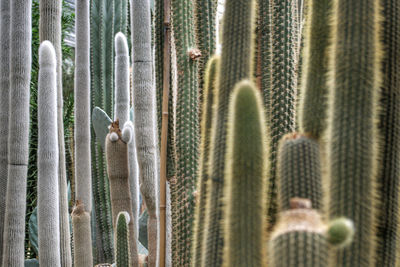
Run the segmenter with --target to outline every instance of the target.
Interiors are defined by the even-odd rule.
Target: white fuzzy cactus
[[[27,171],[29,151],[29,110],[30,88],[31,60],[31,37],[32,33],[31,20],[31,14],[32,0],[25,0],[23,1],[11,1],[10,44],[10,99],[12,99],[12,104],[9,110],[9,122],[8,151],[8,175],[6,207],[6,212],[4,224],[3,255],[2,266],[13,267],[19,267],[24,266],[25,217],[26,202]]]
[[[57,97],[56,68],[57,62],[54,48],[50,41],[43,41],[39,49],[39,72],[38,95],[38,228],[39,250],[39,258],[40,266],[45,267],[54,267],[61,266],[60,261],[60,245],[59,212],[58,167],[59,160],[58,149],[57,120]]]
[[[90,214],[86,210],[85,205],[78,200],[72,213],[72,218],[74,241],[74,267],[89,267],[93,266],[92,246],[90,226]]]

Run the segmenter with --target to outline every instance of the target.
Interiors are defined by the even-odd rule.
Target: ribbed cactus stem
[[[213,56],[210,60],[207,65],[205,76],[204,95],[204,101],[201,119],[201,139],[200,148],[199,171],[199,176],[197,186],[197,195],[195,209],[195,214],[193,238],[192,253],[192,257],[191,261],[193,266],[201,266],[202,262],[202,252],[204,248],[202,246],[204,234],[205,214],[205,209],[208,191],[207,185],[209,182],[209,175],[208,171],[210,154],[211,131],[212,121],[212,111],[213,105],[217,91],[216,87],[217,85],[217,71],[219,67],[220,56]]]
[[[10,37],[10,0],[2,0],[0,3],[0,77],[0,123],[5,126],[0,128],[0,263],[2,262],[3,248],[3,238],[4,220],[6,209],[6,200],[8,169],[8,130],[9,114],[10,92]]]
[[[400,223],[400,208],[399,204],[400,197],[399,193],[400,183],[400,105],[400,71],[400,2],[395,0],[384,0],[380,2],[383,9],[383,25],[381,33],[381,38],[384,44],[384,56],[382,62],[382,69],[383,71],[380,108],[380,115],[379,129],[381,138],[380,143],[380,164],[378,172],[378,194],[380,198],[379,212],[377,216],[379,220],[377,232],[377,257],[376,266],[395,266],[400,264],[400,231],[399,227]]]
[[[116,249],[115,256],[116,254],[116,265],[119,267],[128,267],[130,266],[129,239],[129,235],[132,233],[129,233],[128,225],[130,220],[129,214],[126,212],[120,212],[117,217],[117,221],[115,233],[116,243],[115,247]]]
[[[328,76],[329,66],[328,61],[329,59],[328,50],[330,43],[332,30],[331,19],[333,11],[333,1],[327,0],[314,0],[309,2],[307,7],[308,13],[305,32],[304,54],[302,58],[301,96],[300,117],[300,131],[307,133],[318,139],[322,136],[326,127],[328,104],[327,100],[328,94]]]
[[[274,267],[303,266],[323,267],[328,266],[329,255],[328,250],[328,245],[324,234],[326,227],[323,223],[318,212],[315,210],[311,209],[311,204],[301,203],[298,206],[286,211],[279,213],[278,220],[268,244],[269,266]],[[303,199],[298,199],[295,201],[303,201]]]
[[[313,204],[313,208],[322,212],[323,204],[322,177],[321,170],[321,157],[318,142],[308,137],[298,133],[293,133],[285,135],[281,141],[278,156],[278,198],[279,210],[284,211],[290,209],[290,198],[305,198],[310,199]]]
[[[72,219],[74,242],[74,267],[86,267],[93,266],[93,259],[91,247],[92,247],[92,242],[90,228],[90,215],[85,209],[85,205],[78,200],[75,207],[72,212]]]
[[[39,256],[40,266],[47,267],[54,267],[61,266],[60,257],[60,240],[59,217],[59,198],[58,175],[58,165],[59,161],[58,148],[57,117],[57,78],[56,68],[57,64],[56,55],[53,45],[48,41],[43,41],[39,49],[39,70],[38,93],[38,183],[38,222]]]
[[[231,97],[228,117],[227,148],[224,183],[225,217],[226,223],[224,227],[224,255],[223,266],[263,266],[267,263],[264,256],[266,243],[265,236],[266,224],[265,213],[266,205],[265,194],[267,177],[268,157],[266,151],[266,146],[264,112],[261,97],[254,84],[246,80],[236,85]]]
[[[333,41],[331,67],[331,89],[330,102],[328,155],[330,183],[329,215],[331,219],[345,216],[354,222],[356,231],[352,245],[344,249],[338,250],[333,264],[346,267],[351,266],[374,266],[376,232],[374,226],[377,220],[376,182],[377,178],[377,160],[378,152],[376,146],[378,142],[377,129],[377,102],[379,98],[380,74],[379,60],[382,53],[380,46],[378,33],[380,8],[379,2],[371,0],[362,1],[356,0],[337,0],[335,4],[333,28]]]
[[[223,243],[222,220],[223,210],[222,206],[225,162],[226,154],[226,127],[229,99],[232,91],[236,83],[246,78],[250,79],[253,73],[252,69],[253,65],[252,61],[254,22],[255,8],[255,1],[251,0],[226,0],[225,7],[222,47],[221,62],[219,70],[219,84],[217,100],[215,111],[215,120],[212,132],[210,167],[211,183],[209,198],[207,202],[206,229],[205,246],[206,250],[203,254],[205,266],[218,266],[222,264]]]
[[[150,0],[132,0],[131,5],[131,14],[133,73],[133,93],[135,132],[135,136],[137,148],[137,156],[141,181],[141,192],[149,213],[148,232],[149,266],[158,266],[159,256],[159,200],[158,196],[159,192],[158,175],[158,144],[157,133],[156,110],[156,97],[153,79],[152,47],[151,46],[151,27],[150,4]]]
[[[132,217],[132,203],[130,194],[129,175],[128,148],[128,144],[132,138],[133,127],[131,122],[126,122],[122,131],[119,127],[119,122],[117,121],[111,124],[109,133],[106,138],[106,154],[108,175],[110,182],[112,212],[112,216],[114,228],[116,228],[117,222],[117,215],[123,211],[127,211],[130,217]],[[135,238],[136,235],[130,234],[129,237],[130,248],[131,262],[132,266],[137,266],[138,260],[137,248],[133,245],[138,241]],[[129,223],[129,232],[133,234],[135,230],[132,219]]]
[[[9,110],[9,119],[8,154],[8,178],[7,187],[5,224],[4,231],[3,243],[4,245],[2,266],[19,267],[24,265],[25,216],[26,204],[27,169],[29,150],[29,110],[30,88],[31,58],[31,12],[32,0],[26,0],[24,1],[11,1],[11,7],[10,68],[10,98],[13,102]]]

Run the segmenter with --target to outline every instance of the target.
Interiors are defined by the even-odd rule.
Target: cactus
[[[216,85],[217,87],[217,70],[219,67],[220,56],[213,56],[210,60],[207,65],[205,76],[204,95],[204,104],[202,112],[201,138],[200,151],[198,183],[197,184],[197,194],[195,210],[195,215],[193,235],[192,256],[192,260],[193,266],[201,266],[202,262],[202,249],[203,251],[202,243],[204,235],[205,207],[208,193],[207,190],[207,185],[209,180],[208,165],[209,167],[210,148],[212,120],[212,110],[217,92]]]
[[[352,221],[348,219],[344,218],[339,218],[334,220],[329,223],[328,228],[325,234],[327,239],[328,243],[334,246],[341,247],[343,247],[351,243],[353,239],[354,235],[354,225]]]
[[[59,202],[59,184],[58,186],[59,159],[57,125],[57,80],[56,65],[57,67],[56,53],[52,44],[48,41],[43,41],[39,49],[39,63],[40,67],[39,72],[38,105],[39,109],[38,120],[39,125],[38,152],[38,215],[39,257],[40,265],[44,267],[61,267],[60,255]]]
[[[128,226],[130,219],[129,214],[126,212],[120,212],[117,217],[117,221],[115,233],[116,241],[116,246],[115,244],[116,249],[115,253],[116,257],[116,265],[119,267],[129,267],[130,265],[130,260],[129,245],[130,247],[129,240],[129,235],[133,233],[129,233]]]
[[[277,211],[277,187],[276,183],[277,161],[277,153],[279,141],[284,134],[295,131],[295,120],[296,116],[295,109],[297,81],[297,61],[299,45],[298,8],[298,0],[271,0],[271,42],[272,46],[271,59],[272,66],[271,70],[270,109],[269,121],[268,122],[270,130],[271,139],[269,151],[270,151],[270,161],[271,165],[269,179],[267,195],[268,195],[268,219],[272,226],[275,221],[275,215]]]
[[[131,15],[133,67],[133,83],[135,120],[134,118],[137,149],[137,155],[141,180],[141,192],[149,212],[148,229],[148,233],[149,265],[158,267],[159,258],[159,200],[158,196],[159,192],[158,175],[158,156],[156,110],[156,97],[153,84],[152,69],[153,67],[152,62],[150,6],[149,0],[134,0],[131,5]]]
[[[122,32],[125,36],[127,34],[128,12],[128,0],[120,0],[114,2],[114,17],[115,15],[114,22],[114,33]]]
[[[129,176],[128,143],[132,140],[133,127],[130,121],[126,122],[122,131],[119,127],[119,123],[118,120],[111,124],[110,131],[106,138],[106,148],[107,170],[110,183],[112,213],[114,229],[116,228],[117,222],[117,214],[122,211],[127,211],[130,217],[133,218],[132,213],[132,202],[130,194]],[[137,246],[132,245],[130,248],[130,252],[132,265],[138,262]],[[136,235],[132,234],[129,237],[129,244],[136,244],[137,240],[135,239]],[[129,223],[129,232],[134,234],[134,224],[132,220]]]
[[[329,253],[327,240],[324,235],[325,227],[317,211],[307,207],[301,207],[288,210],[280,213],[279,219],[271,235],[269,243],[268,254],[270,257],[268,266],[275,267],[298,266],[306,266],[323,267],[328,266]]]
[[[92,248],[92,242],[90,230],[90,214],[86,210],[84,204],[77,200],[76,205],[72,212],[72,219],[74,242],[74,267],[84,267],[93,266],[93,261],[92,250],[87,248]]]
[[[10,97],[13,101],[13,105],[10,106],[9,120],[8,155],[8,175],[6,201],[6,211],[4,223],[3,253],[2,266],[18,267],[24,264],[25,211],[26,207],[26,188],[27,178],[29,127],[29,109],[31,58],[31,12],[32,0],[24,1],[11,1],[10,44]]]
[[[296,133],[291,133],[282,138],[279,150],[278,159],[278,168],[277,172],[278,178],[278,204],[280,212],[290,209],[290,199],[297,197],[309,199],[313,204],[313,208],[321,212],[323,211],[323,202],[322,179],[319,146],[318,142],[306,136]]]
[[[225,9],[223,33],[223,43],[219,73],[219,89],[214,115],[216,119],[213,126],[211,143],[210,170],[211,175],[209,196],[206,206],[205,240],[204,246],[206,250],[203,254],[204,264],[208,266],[218,266],[222,264],[223,243],[222,228],[222,216],[223,212],[222,201],[222,190],[224,182],[224,171],[226,151],[226,123],[227,119],[229,98],[234,85],[239,81],[251,77],[253,73],[252,70],[253,65],[252,60],[253,33],[254,9],[255,2],[247,0],[226,0]]]
[[[6,210],[6,200],[8,169],[8,124],[9,110],[10,78],[9,76],[10,70],[10,0],[2,0],[0,3],[0,77],[0,123],[6,127],[1,127],[0,134],[0,212],[0,263],[2,262],[3,244],[4,217]]]
[[[113,100],[113,71],[114,19],[114,0],[92,0],[90,12],[90,33],[91,55],[91,108],[99,107],[112,117],[113,110],[112,106]],[[112,262],[113,258],[113,238],[109,186],[106,174],[106,165],[104,157],[104,151],[96,140],[93,130],[91,138],[92,167],[93,197],[95,207],[97,234],[97,262]]]
[[[265,233],[266,227],[265,213],[266,204],[265,195],[268,166],[266,147],[264,112],[260,96],[254,85],[250,82],[245,80],[236,85],[231,97],[228,116],[227,145],[224,184],[223,193],[224,191],[225,210],[224,217],[226,221],[224,228],[224,249],[223,266],[264,266],[266,262],[264,256]]]
[[[299,122],[301,131],[309,134],[318,139],[322,136],[326,128],[328,87],[327,81],[328,77],[328,48],[331,38],[331,28],[330,19],[332,15],[333,2],[328,0],[322,1],[314,0],[316,1],[309,1],[305,37],[305,42],[302,71],[301,84],[301,95],[300,118]]]
[[[331,64],[332,75],[330,103],[328,156],[330,183],[329,217],[333,218],[345,216],[354,221],[356,231],[352,245],[344,249],[338,250],[333,264],[341,266],[375,266],[374,262],[375,256],[374,250],[376,246],[375,241],[376,205],[377,153],[376,145],[378,141],[376,125],[378,92],[380,84],[380,68],[378,63],[382,54],[378,37],[378,22],[380,9],[377,1],[340,0],[335,3],[333,43]],[[355,5],[360,12],[354,12]]]

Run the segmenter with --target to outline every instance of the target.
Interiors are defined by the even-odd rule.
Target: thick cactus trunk
[[[61,267],[60,255],[59,202],[59,187],[58,182],[59,163],[57,121],[57,80],[56,65],[57,67],[56,53],[52,44],[48,41],[44,41],[39,48],[39,71],[38,94],[38,106],[39,110],[38,115],[38,210],[39,261],[42,267]]]
[[[93,250],[89,249],[92,245],[90,229],[90,214],[86,210],[83,203],[77,201],[76,205],[72,213],[72,219],[74,242],[74,267],[86,267],[93,266],[93,260],[92,251]]]
[[[3,248],[3,240],[4,220],[6,209],[6,200],[8,169],[8,133],[9,113],[10,91],[10,16],[10,0],[2,0],[0,3],[0,77],[0,122],[3,126],[0,130],[0,263],[2,262]]]
[[[13,101],[13,105],[10,106],[9,126],[8,151],[8,175],[6,209],[4,234],[3,243],[4,245],[2,266],[19,267],[24,265],[25,212],[26,208],[26,189],[27,177],[29,130],[29,108],[30,86],[31,60],[31,8],[32,4],[31,0],[24,1],[11,1],[11,24],[10,55],[10,97]]]
[[[329,214],[332,219],[341,216],[347,217],[354,221],[356,232],[352,245],[337,252],[334,263],[339,266],[374,266],[375,233],[374,225],[377,219],[376,210],[377,206],[376,195],[377,151],[376,146],[378,142],[377,129],[377,105],[380,82],[380,74],[379,57],[382,53],[378,37],[379,2],[372,0],[335,0],[333,46],[331,66],[332,70],[332,81],[330,105],[329,129],[328,160],[329,164],[330,186],[329,190],[330,194]]]

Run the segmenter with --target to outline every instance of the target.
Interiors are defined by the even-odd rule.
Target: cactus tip
[[[115,36],[115,48],[116,54],[128,54],[128,45],[127,40],[124,34],[120,32],[118,32]]]
[[[55,50],[52,43],[51,42],[46,40],[42,42],[39,48],[39,60],[40,65],[47,64],[45,65],[55,66],[56,64],[56,55]]]
[[[130,220],[130,217],[128,212],[124,211],[120,212],[119,212],[117,221],[119,221],[120,216],[124,216],[126,223],[127,224],[129,224]]]
[[[326,236],[329,243],[335,246],[342,247],[347,245],[352,242],[353,237],[355,231],[353,222],[349,219],[345,218],[339,218],[330,222],[328,227],[327,229]]]

